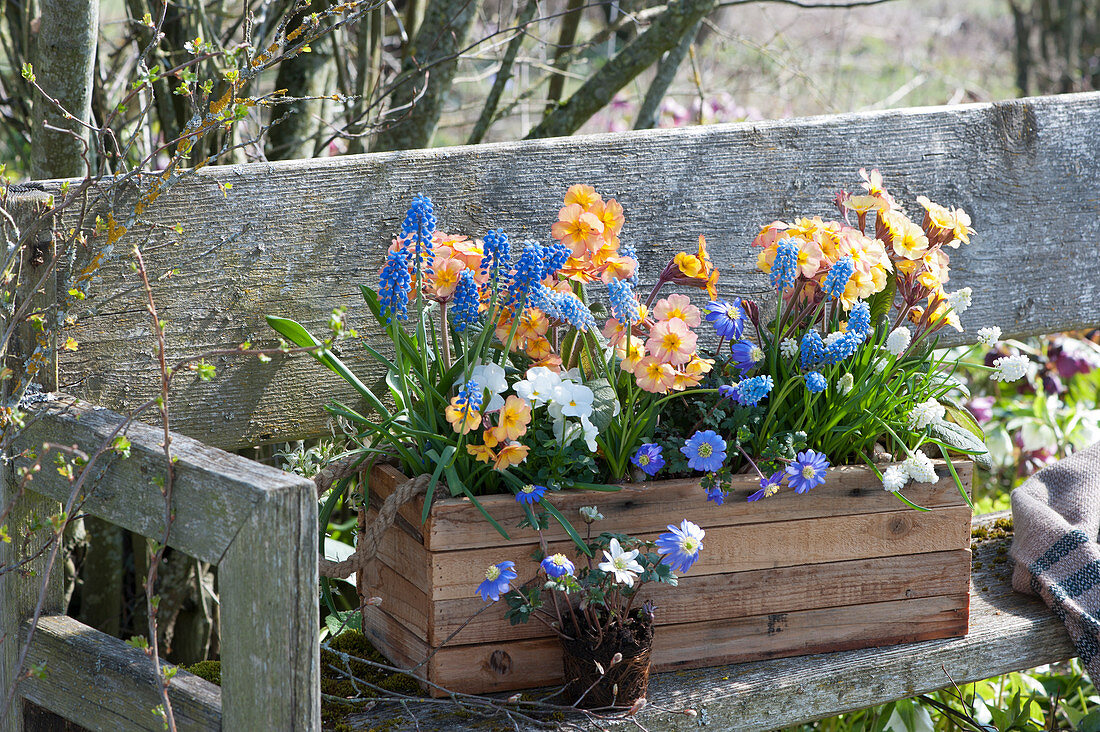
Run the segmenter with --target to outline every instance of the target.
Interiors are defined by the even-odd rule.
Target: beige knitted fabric
[[[1093,679],[1100,679],[1100,546],[1096,543],[1100,524],[1100,443],[1077,453],[1038,472],[1011,493],[1015,536],[1009,553],[1014,562],[1013,585],[1017,591],[1039,595],[1065,624],[1083,662]]]

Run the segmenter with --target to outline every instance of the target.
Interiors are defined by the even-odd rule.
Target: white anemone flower
[[[635,560],[639,553],[637,549],[625,553],[617,539],[611,538],[609,550],[604,550],[605,561],[598,564],[598,568],[603,571],[614,574],[616,582],[632,587],[638,573],[644,572],[644,568]]]
[[[490,393],[490,397],[484,411],[486,413],[494,412],[502,408],[505,402],[503,394],[508,388],[503,367],[493,363],[482,363],[473,367],[470,378]]]

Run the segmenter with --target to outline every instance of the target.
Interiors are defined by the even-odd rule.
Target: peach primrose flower
[[[811,279],[816,276],[819,272],[824,255],[820,246],[816,241],[811,240],[802,243],[797,258],[797,264],[800,274],[807,279]],[[769,274],[772,262],[767,262]],[[772,260],[774,260],[774,248],[772,251]]]
[[[509,467],[521,464],[526,460],[529,452],[529,447],[515,442],[507,444],[498,451],[494,464],[494,469],[498,470],[503,470]]]
[[[602,240],[604,225],[596,215],[585,211],[579,204],[569,204],[561,209],[559,213],[559,220],[553,224],[551,230],[552,236],[571,249],[573,256],[579,257],[590,251],[595,251]]]
[[[470,409],[468,405],[460,406],[458,405],[460,397],[456,396],[451,399],[451,403],[445,408],[445,417],[456,433],[465,434],[479,427],[482,422],[482,417],[479,411],[474,409]]]
[[[659,361],[677,366],[688,362],[696,351],[697,335],[687,327],[684,321],[679,318],[672,318],[671,320],[658,322],[650,331],[649,338],[646,343],[646,347],[650,354]]]
[[[532,411],[530,403],[518,395],[509,395],[500,413],[499,422],[495,434],[499,441],[510,440],[515,441],[526,432],[531,419]]]
[[[457,286],[460,274],[466,269],[466,265],[459,259],[452,257],[438,259],[433,263],[432,273],[429,277],[429,286],[434,297],[442,301],[448,300],[452,297]]]
[[[777,220],[763,227],[753,241],[751,245],[762,247],[766,249],[775,246],[781,238],[784,238],[785,232],[788,227],[786,223]]]
[[[673,294],[656,302],[653,311],[653,316],[658,322],[671,320],[673,318],[678,318],[691,328],[698,327],[702,321],[701,313],[697,307],[692,304],[687,296],[680,294]]]
[[[536,308],[528,308],[521,317],[516,330],[516,340],[521,343],[526,344],[527,341],[540,338],[546,334],[549,328],[549,321],[546,315],[540,310]]]
[[[699,238],[697,254],[693,256],[682,251],[675,256],[674,261],[684,277],[674,280],[681,284],[685,284],[707,290],[709,297],[713,300],[717,298],[716,285],[719,273],[715,269],[707,251],[705,237],[701,234]]]
[[[616,347],[616,354],[621,360],[621,370],[630,373],[635,373],[638,364],[646,355],[643,341],[639,338],[635,337],[631,337],[628,343],[626,338],[622,339]]]
[[[671,365],[663,363],[652,356],[647,356],[638,363],[633,372],[639,387],[646,391],[654,393],[667,393],[675,383],[675,372]]]
[[[615,199],[610,199],[605,202],[600,202],[589,207],[589,211],[596,215],[604,226],[603,235],[605,241],[611,242],[621,233],[625,220],[623,208]]]
[[[495,460],[496,456],[493,450],[486,445],[474,445],[468,444],[466,447],[468,454],[473,455],[478,462],[490,463]]]
[[[565,205],[574,204],[579,205],[586,210],[590,209],[596,204],[602,202],[602,196],[595,190],[593,186],[582,184],[577,184],[568,188],[564,200]]]
[[[629,279],[633,276],[638,264],[637,260],[627,257],[615,255],[606,258],[603,264],[603,268],[601,274],[601,278],[604,283],[608,283],[613,279],[623,280]]]
[[[544,336],[534,339],[528,340],[525,349],[527,356],[535,361],[539,361],[548,357],[552,354],[552,347],[550,341]]]

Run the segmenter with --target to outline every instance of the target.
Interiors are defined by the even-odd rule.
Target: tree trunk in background
[[[313,157],[316,138],[321,122],[322,99],[312,99],[276,105],[271,113],[273,121],[287,114],[284,120],[270,129],[265,147],[265,155],[269,160],[304,158]],[[332,39],[328,38],[312,45],[311,52],[302,52],[280,64],[275,84],[275,89],[286,89],[286,97],[318,97],[326,93],[327,67],[332,62],[332,55],[329,50]],[[301,15],[295,17],[287,27],[291,29],[297,28],[301,21],[310,14],[320,12],[329,6],[324,0],[314,0]]]
[[[651,129],[658,124],[660,116],[660,105],[673,81],[684,58],[687,54],[699,31],[702,21],[698,21],[692,30],[685,34],[678,45],[666,53],[657,66],[655,77],[648,90],[641,106],[634,126],[635,130]]]
[[[40,0],[41,17],[34,69],[39,85],[69,112],[80,120],[87,122],[90,116],[94,64],[97,45],[99,5],[98,0]],[[65,119],[55,106],[38,96],[34,101],[34,125],[32,129],[31,178],[38,179],[84,176],[86,171],[84,156],[94,165],[94,151],[84,153],[90,135],[75,120]],[[72,130],[76,135],[44,130],[43,121],[53,126]]]
[[[1062,93],[1100,89],[1100,0],[1008,0],[1013,16],[1016,45],[1015,54],[1017,85],[1021,95]]]
[[[610,102],[616,93],[667,52],[677,46],[683,37],[694,29],[699,21],[717,6],[717,0],[674,0],[666,10],[656,17],[646,30],[596,72],[562,104],[548,114],[526,137],[531,139],[571,135],[596,113]]]
[[[88,544],[83,567],[83,581],[81,595],[80,620],[90,626],[115,637],[120,637],[123,603],[124,559],[123,552],[124,530],[116,525],[95,517],[87,516],[84,521]]]
[[[391,98],[390,109],[408,108],[394,113],[386,123],[392,126],[377,135],[372,150],[379,151],[421,148],[429,144],[438,123],[446,95],[450,88],[457,69],[457,53],[464,48],[472,23],[480,8],[480,0],[433,0],[428,6],[419,30],[406,49],[398,85]]]

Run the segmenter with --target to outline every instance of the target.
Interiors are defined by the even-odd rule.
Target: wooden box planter
[[[595,527],[650,538],[686,517],[706,529],[703,553],[678,588],[646,586],[657,607],[653,669],[663,671],[966,635],[968,628],[971,514],[944,463],[937,463],[938,484],[908,486],[905,495],[930,511],[920,512],[905,506],[884,490],[869,468],[832,468],[827,483],[801,496],[788,491],[754,504],[745,501],[759,482],[746,476],[721,507],[707,502],[697,480],[671,480],[629,485],[617,493],[573,492],[547,493],[547,498],[580,527],[579,507],[597,504],[606,518]],[[535,531],[517,528],[524,512],[511,496],[489,496],[480,500],[512,537],[505,541],[467,499],[436,500],[424,525],[420,522],[422,503],[408,503],[381,544],[375,574],[364,580],[384,602],[365,611],[364,630],[378,649],[399,665],[419,665],[438,647],[419,671],[434,683],[455,691],[485,693],[560,683],[563,667],[558,640],[539,622],[509,625],[503,600],[470,620],[485,605],[475,592],[488,564],[514,559],[521,583],[533,577],[537,565],[529,559],[538,546]],[[381,500],[406,478],[390,466],[375,467],[370,480],[372,504]],[[574,556],[575,548],[555,523],[550,548]],[[969,492],[973,465],[959,462],[955,469]]]

